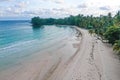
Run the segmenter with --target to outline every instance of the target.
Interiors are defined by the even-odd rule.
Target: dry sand
[[[42,51],[29,56],[27,59],[23,59],[17,63],[16,64],[15,66],[2,71],[0,71],[0,80],[120,80],[120,63],[118,58],[113,53],[112,48],[108,45],[101,42],[101,41],[90,35],[89,35],[88,31],[83,29],[77,28],[80,32],[81,32],[82,36],[71,38],[66,39],[60,42],[61,45],[56,48],[45,50],[47,51]],[[52,48],[52,47],[53,46],[49,47]]]

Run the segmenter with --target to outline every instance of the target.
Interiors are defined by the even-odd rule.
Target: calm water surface
[[[30,21],[0,21],[0,69],[2,69],[8,66],[9,65],[13,64],[18,60],[28,56],[36,52],[43,50],[52,46],[56,46],[58,41],[59,44],[61,40],[68,38],[72,36],[74,36],[76,31],[69,26],[59,26],[53,25],[49,26],[47,25],[40,28],[33,28],[30,23]]]

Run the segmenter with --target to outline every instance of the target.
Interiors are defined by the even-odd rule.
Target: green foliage
[[[33,26],[34,27],[38,27],[44,25],[53,25],[55,23],[55,19],[51,18],[45,19],[43,19],[39,17],[33,17],[31,20],[31,22]]]
[[[31,22],[33,26],[41,26],[42,24],[41,23],[41,19],[39,17],[35,17],[33,18],[32,18]]]
[[[114,21],[115,25],[120,26],[120,11],[118,11],[114,18]]]
[[[114,52],[115,50],[120,56],[120,40],[117,40],[114,45],[113,48]]]
[[[119,40],[120,38],[120,27],[114,26],[112,26],[108,28],[104,35],[106,39],[108,39],[110,43],[114,44],[116,40]]]
[[[102,16],[102,15],[99,17],[93,17],[92,15],[90,16],[85,16],[80,14],[76,16],[72,16],[72,15],[68,17],[56,19],[50,18],[44,19],[40,19],[42,18],[36,17],[32,18],[31,23],[34,25],[41,25],[39,26],[44,25],[51,25],[55,24],[60,25],[73,25],[88,29],[93,29],[94,28],[97,34],[102,33],[99,31],[104,31],[105,33],[106,27],[114,25],[113,24],[113,16],[112,18],[111,13],[110,13],[106,16]]]
[[[95,32],[94,31],[93,29],[90,29],[89,32],[91,35]]]
[[[118,11],[116,15],[113,18],[112,16],[111,12],[110,14],[109,12],[107,16],[100,15],[99,17],[93,17],[92,15],[90,16],[85,16],[80,14],[76,16],[72,16],[72,15],[68,17],[62,18],[57,19],[49,18],[44,19],[39,17],[35,17],[31,19],[31,22],[33,26],[38,27],[44,25],[54,25],[52,24],[61,25],[73,25],[83,28],[89,29],[89,33],[92,35],[94,33],[95,33],[100,36],[101,36],[102,39],[105,39],[106,38],[109,42],[110,43],[114,44],[114,50],[119,52],[120,53],[120,11]],[[116,42],[116,40],[119,40],[119,41]]]

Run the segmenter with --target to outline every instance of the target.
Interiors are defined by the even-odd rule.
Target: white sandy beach
[[[89,34],[88,31],[83,29],[77,28],[82,34],[82,36],[72,38],[68,38],[60,42],[60,45],[55,48],[52,47],[54,46],[49,47],[54,49],[47,49],[46,51],[42,51],[34,54],[30,56],[26,59],[24,59],[20,61],[13,67],[11,67],[5,70],[0,71],[0,80],[120,80],[120,62],[118,58],[115,54],[113,54],[112,48],[110,45],[103,43],[99,40]]]

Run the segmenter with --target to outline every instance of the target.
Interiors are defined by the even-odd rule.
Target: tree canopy
[[[116,40],[119,40],[120,38],[120,27],[114,26],[112,26],[108,28],[104,35],[105,35],[106,39],[108,39],[110,43],[114,44]]]
[[[93,32],[102,37],[106,39],[111,43],[116,45],[117,43],[118,45],[118,42],[116,43],[117,40],[120,40],[120,11],[118,11],[115,16],[111,16],[113,15],[111,13],[107,13],[109,14],[105,16],[101,15],[97,17],[91,16],[93,15],[89,16],[85,16],[81,14],[74,16],[71,15],[71,16],[63,18],[56,19],[52,18],[44,18],[46,19],[38,17],[33,17],[31,20],[32,25],[36,27],[36,26],[38,27],[44,25],[55,25],[53,24],[58,25],[72,25],[77,26],[83,28],[89,29],[89,32],[92,33],[93,33]]]

